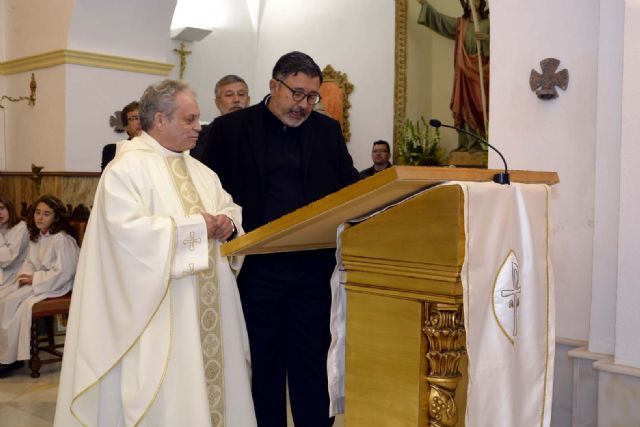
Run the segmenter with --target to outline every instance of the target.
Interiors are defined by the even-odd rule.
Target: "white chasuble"
[[[100,181],[81,251],[69,318],[54,426],[212,426],[212,414],[205,371],[201,330],[199,273],[216,272],[217,289],[209,288],[218,301],[219,313],[214,322],[221,327],[218,349],[224,361],[219,377],[218,400],[224,402],[220,419],[228,426],[256,426],[250,386],[250,362],[248,341],[234,273],[228,259],[219,256],[217,241],[211,243],[216,251],[210,254],[205,222],[201,215],[185,205],[169,165],[172,157],[181,158],[191,186],[185,197],[192,197],[194,188],[203,210],[214,215],[223,214],[241,225],[241,210],[222,188],[216,174],[185,153],[170,153],[145,132],[140,136],[129,141],[105,170]]]
[[[549,187],[545,185],[514,183],[507,187],[492,183],[452,182],[441,185],[457,185],[462,189],[464,197],[465,256],[461,271],[468,366],[467,406],[464,425],[478,427],[545,427],[550,425],[555,345],[555,322],[553,277],[549,253]],[[329,388],[332,414],[343,412],[344,397],[344,342],[349,340],[344,327],[347,314],[341,258],[338,250],[338,266],[332,280],[333,294],[331,327],[332,341],[328,359]],[[394,204],[366,217],[354,221],[361,221],[393,208]]]

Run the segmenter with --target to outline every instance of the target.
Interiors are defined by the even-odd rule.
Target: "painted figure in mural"
[[[426,0],[418,0],[422,6],[419,17],[418,23],[427,27],[441,35],[455,41],[454,62],[454,83],[450,106],[453,116],[455,126],[464,128],[487,138],[488,110],[489,78],[489,10],[485,0],[460,0],[464,11],[462,16],[457,18],[448,16],[439,12]],[[460,135],[457,151],[480,151],[484,149],[476,139],[468,140],[464,135]],[[473,15],[478,16],[479,31],[474,30],[475,25]],[[484,88],[479,84],[482,79]],[[483,109],[483,91],[485,97]],[[475,14],[471,7],[475,8]]]

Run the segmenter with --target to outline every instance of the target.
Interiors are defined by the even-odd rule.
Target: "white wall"
[[[587,340],[591,299],[592,248],[593,241],[596,114],[599,5],[598,0],[539,0],[533,8],[531,2],[491,1],[492,32],[491,107],[490,131],[492,142],[501,149],[512,169],[543,170],[558,171],[561,182],[552,190],[552,256],[555,261],[557,308],[557,336]],[[571,76],[567,92],[560,91],[560,97],[551,101],[541,101],[530,91],[528,84],[531,68],[539,69],[538,61],[548,57],[561,59],[560,69],[567,68]],[[490,167],[500,167],[500,159],[490,153]]]
[[[32,163],[41,166],[45,166],[45,171],[58,171],[65,170],[66,130],[64,125],[65,119],[65,109],[67,101],[66,88],[64,81],[64,68],[60,66],[36,71],[35,76],[38,83],[35,106],[29,106],[26,101],[9,104],[6,109],[6,159],[6,169],[12,171],[30,171]],[[6,76],[7,86],[7,92],[15,96],[29,96],[29,89],[30,73],[27,72]]]
[[[228,15],[224,24],[200,42],[191,43],[186,48],[193,52],[187,58],[188,63],[184,78],[197,91],[202,120],[209,121],[219,114],[213,102],[213,86],[221,76],[232,73],[240,75],[249,82],[252,105],[268,94],[268,84],[274,64],[281,55],[293,50],[299,50],[311,55],[321,68],[329,64],[348,75],[349,80],[355,87],[350,99],[351,104],[350,119],[352,137],[348,147],[358,170],[370,166],[371,143],[377,139],[392,140],[394,65],[395,3],[388,0],[352,0],[348,2],[337,0],[311,0],[297,3],[283,0],[271,0],[258,5],[253,1],[222,0],[228,4]],[[262,7],[261,19],[256,28],[252,22],[250,10]],[[169,51],[170,62],[178,64],[177,54]],[[171,75],[177,78],[177,68]]]
[[[313,57],[322,69],[329,63],[336,69],[347,74],[350,82],[354,84],[354,90],[350,97],[351,106],[350,119],[352,139],[347,145],[358,170],[371,165],[371,143],[377,139],[392,141],[393,122],[394,47],[395,3],[388,0],[349,0],[309,0],[302,2],[293,2],[285,0],[269,0],[265,5],[258,43],[254,96],[266,95],[273,65],[281,55],[293,50],[303,51]]]
[[[249,86],[252,104],[259,101],[264,93],[263,84],[256,86],[254,80],[257,36],[252,24],[247,4],[243,1],[237,0],[220,0],[221,8],[225,13],[220,26],[213,29],[213,32],[200,41],[187,44],[186,49],[192,52],[187,58],[187,67],[183,79],[190,84],[197,93],[197,97],[201,112],[201,120],[208,122],[220,114],[214,103],[214,87],[216,82],[226,74],[237,74],[246,80]],[[179,78],[179,56],[172,50],[179,47],[180,41],[172,41],[168,54],[169,62],[177,65],[171,73],[171,78]]]
[[[624,0],[600,0],[599,52],[597,110],[596,156],[594,189],[595,193],[593,256],[592,297],[591,316],[588,348],[593,353],[614,354],[618,263],[619,211],[620,201],[620,158],[624,25]]]
[[[258,102],[267,92],[272,67],[279,56],[294,49],[308,52],[322,68],[329,63],[347,75],[356,88],[351,96],[351,140],[349,149],[359,170],[370,165],[370,145],[376,138],[392,141],[395,3],[388,0],[367,1],[311,0],[302,4],[278,0],[266,2],[227,0],[229,19],[205,39],[186,46],[192,52],[188,57],[185,78],[199,94],[203,121],[218,115],[213,103],[213,85],[223,74],[236,73],[248,79],[253,103]],[[131,100],[138,98],[146,85],[161,80],[160,76],[97,69],[71,65],[38,70],[38,103],[29,118],[30,129],[7,128],[7,170],[28,170],[31,162],[42,164],[49,170],[98,170],[101,147],[120,138],[108,125],[108,117]],[[8,59],[64,48],[168,62],[178,65],[180,58],[171,50],[179,45],[170,39],[168,29],[175,0],[162,0],[161,8],[152,0],[131,3],[121,0],[104,5],[100,2],[66,0],[63,7],[45,1],[23,2],[4,0],[7,7],[12,8],[13,24],[5,29]],[[29,28],[29,36],[23,43],[19,36]],[[144,16],[144,26],[136,25],[140,16]],[[262,21],[252,21],[252,16],[262,16]],[[2,80],[24,79],[23,75]],[[178,76],[177,66],[170,77]],[[46,111],[46,116],[36,114]]]
[[[38,84],[36,107],[30,107],[23,103],[13,105],[6,113],[6,170],[30,170],[31,162],[45,167],[45,171],[99,171],[102,146],[122,139],[123,135],[114,133],[109,125],[109,116],[129,102],[139,98],[146,86],[161,79],[161,76],[74,65],[61,65],[34,71]],[[72,49],[90,52],[165,62],[169,44],[169,26],[176,0],[149,0],[133,2],[118,0],[107,2],[88,0],[51,2],[43,0],[28,1],[4,0],[6,26],[2,28],[6,44],[4,60],[18,59],[30,55],[62,49]],[[7,91],[14,95],[27,95],[30,72],[3,77]],[[138,25],[143,18],[145,25]]]
[[[73,65],[65,65],[66,95],[66,113],[64,117],[65,128],[67,129],[64,163],[67,171],[100,171],[102,146],[128,138],[126,133],[117,133],[109,126],[109,117],[132,101],[139,99],[146,87],[160,80],[161,76]]]
[[[65,94],[64,71],[60,66],[36,71],[35,76],[38,84],[36,105],[32,108],[24,101],[17,103],[5,102],[3,129],[4,146],[2,156],[6,156],[1,169],[16,170],[30,170],[31,163],[46,166],[46,170],[64,170],[65,137],[64,116],[66,98]],[[55,50],[63,49],[66,45],[73,4],[73,0],[62,0],[58,2],[52,2],[45,0],[35,0],[27,2],[16,0],[2,0],[3,18],[2,22],[3,44],[2,62]],[[30,73],[26,72],[2,77],[2,93],[15,97],[29,95]]]
[[[46,0],[0,0],[4,4],[5,14],[4,26],[2,30],[5,34],[5,49],[6,55],[4,60],[9,60],[65,48],[68,36],[73,8],[76,1],[72,0],[58,0],[54,1]]]
[[[109,117],[130,102],[139,99],[146,87],[164,77],[156,75],[65,64],[66,103],[65,126],[67,131],[66,144],[65,169],[71,171],[99,171],[102,147],[106,144],[124,139],[127,135],[115,133],[109,125]],[[84,0],[76,2],[69,35],[68,48],[85,51],[162,62],[167,62],[167,52],[170,45],[169,28],[176,0],[151,0],[131,2],[124,0],[101,2]],[[142,19],[145,25],[140,25]]]
[[[177,0],[134,1],[122,0],[97,1],[93,0],[76,0],[74,7],[67,48],[77,50],[107,54],[161,62],[166,61],[166,48],[169,43],[168,37],[171,20],[175,6]]]
[[[640,52],[637,47],[640,36],[640,29],[636,24],[640,18],[640,0],[625,0],[623,90],[622,101],[622,133],[620,149],[620,231],[618,245],[618,282],[615,354],[615,363],[640,368],[640,340],[638,340],[638,325],[640,325],[640,311],[637,307],[640,303],[640,267],[637,260],[640,253],[640,191],[638,185],[640,181],[640,171],[638,167],[640,160],[640,145],[637,140],[640,133],[640,112],[637,105],[640,94],[640,83],[637,78],[640,73]],[[637,391],[640,385],[636,384]]]

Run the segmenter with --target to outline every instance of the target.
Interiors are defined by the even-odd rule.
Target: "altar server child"
[[[30,238],[28,255],[18,273],[16,289],[0,299],[0,378],[7,376],[10,372],[23,366],[23,361],[30,358],[30,331],[32,319],[31,315],[34,304],[47,298],[61,296],[69,292],[72,288],[78,257],[79,250],[75,240],[68,234],[69,226],[64,205],[58,198],[47,195],[41,197],[32,205],[27,219]]]
[[[9,198],[4,195],[0,194],[0,298],[14,289],[14,285],[17,274],[25,259],[28,251],[29,235],[25,221],[20,220],[16,212],[14,204]]]

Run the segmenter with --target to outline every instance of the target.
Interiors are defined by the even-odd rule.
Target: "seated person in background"
[[[248,86],[244,79],[236,75],[231,74],[223,77],[215,84],[215,103],[221,115],[240,110],[250,105],[250,99]],[[209,125],[203,125],[195,148],[189,153],[195,158],[200,160],[203,152],[207,134],[208,134]]]
[[[372,153],[371,157],[374,165],[369,168],[362,170],[359,174],[361,179],[372,176],[377,173],[383,170],[392,166],[389,160],[390,158],[390,147],[387,141],[382,140],[378,140],[373,143]]]
[[[32,319],[31,314],[33,305],[47,298],[61,296],[69,292],[72,288],[79,251],[75,239],[68,234],[69,226],[64,205],[60,200],[52,196],[46,195],[40,197],[31,207],[27,220],[30,239],[28,256],[20,269],[12,291],[0,299],[0,378],[7,377],[13,370],[21,368],[24,364],[23,360],[30,359],[30,332]]]
[[[113,144],[108,144],[103,147],[102,155],[101,170],[104,170],[106,166],[115,156],[123,144],[125,142],[140,134],[142,131],[139,114],[139,104],[137,101],[133,101],[124,107],[121,113],[121,120],[126,132],[128,136],[127,140],[123,140]]]
[[[29,236],[26,225],[24,221],[20,221],[12,201],[4,195],[0,195],[0,297],[5,294],[11,289],[10,285],[14,282],[18,271],[22,265],[26,257],[28,248]]]

